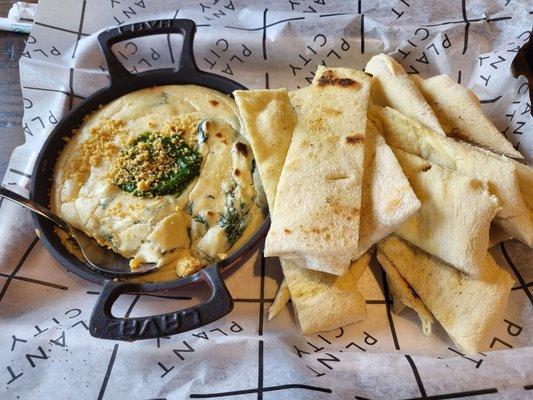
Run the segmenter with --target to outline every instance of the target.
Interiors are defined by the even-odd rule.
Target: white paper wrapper
[[[167,338],[131,343],[104,341],[91,338],[86,328],[99,288],[60,268],[34,236],[28,214],[5,200],[0,209],[0,314],[2,329],[0,336],[0,399],[60,398],[206,398],[271,399],[448,398],[468,396],[517,399],[530,397],[533,381],[531,253],[515,240],[493,250],[499,265],[510,270],[517,282],[511,293],[507,310],[486,340],[483,353],[465,357],[454,346],[439,326],[430,338],[422,335],[417,316],[410,311],[398,316],[391,313],[389,295],[382,290],[383,272],[375,265],[363,275],[359,285],[367,300],[368,319],[340,330],[305,337],[298,334],[290,306],[270,323],[264,317],[282,277],[278,263],[259,256],[226,276],[226,282],[236,302],[232,314],[199,330]],[[70,108],[107,83],[105,64],[96,44],[96,33],[106,27],[159,18],[191,18],[199,24],[194,50],[201,69],[232,78],[251,88],[307,86],[318,64],[361,68],[374,53],[389,52],[411,72],[428,76],[444,72],[474,90],[497,125],[531,162],[533,158],[533,129],[526,80],[511,78],[509,66],[519,47],[528,40],[532,21],[525,3],[516,1],[452,2],[379,1],[254,1],[236,0],[159,2],[116,0],[71,1],[41,0],[33,29],[20,63],[26,143],[14,152],[3,185],[26,194],[34,159],[48,133]],[[179,38],[172,35],[137,40],[116,45],[120,60],[132,71],[174,65],[178,58]],[[149,315],[183,308],[206,296],[199,287],[155,296],[122,296],[113,310],[116,315]]]

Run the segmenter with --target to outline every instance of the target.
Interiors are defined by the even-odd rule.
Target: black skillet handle
[[[162,19],[135,23],[118,27],[102,32],[98,35],[98,43],[104,55],[110,75],[111,85],[115,82],[132,78],[134,75],[129,72],[117,58],[111,49],[114,44],[122,41],[145,36],[161,34],[178,33],[183,35],[183,44],[177,70],[188,70],[192,72],[198,71],[193,52],[193,43],[196,27],[194,21],[187,19]]]
[[[132,318],[116,318],[111,313],[112,305],[122,293],[137,294],[142,285],[132,283],[116,281],[109,281],[104,287],[100,294],[91,316],[89,327],[90,334],[95,337],[105,339],[131,341],[167,336],[192,330],[217,320],[230,312],[233,308],[233,301],[226,287],[216,264],[203,269],[191,277],[178,280],[171,288],[178,288],[203,279],[212,289],[212,296],[204,303],[185,309],[173,312],[151,316]]]

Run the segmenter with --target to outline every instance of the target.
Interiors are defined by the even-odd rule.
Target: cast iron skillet
[[[228,258],[205,268],[190,277],[160,282],[142,284],[131,282],[131,278],[114,278],[94,270],[67,251],[54,231],[54,225],[33,213],[33,218],[38,230],[42,233],[41,238],[44,245],[58,262],[68,270],[85,279],[104,286],[99,296],[91,316],[89,330],[92,336],[100,338],[131,341],[166,336],[194,329],[214,321],[229,313],[233,307],[233,301],[219,273],[232,266],[240,266],[250,257],[257,244],[266,233],[269,223],[268,218],[248,241]],[[36,160],[30,191],[30,198],[40,204],[48,206],[51,180],[56,161],[65,144],[63,136],[70,136],[73,129],[80,126],[84,117],[98,108],[128,93],[152,86],[175,84],[195,84],[214,89],[229,95],[236,89],[247,89],[238,83],[223,77],[198,70],[193,53],[193,40],[196,29],[194,22],[186,19],[172,20],[168,19],[137,23],[108,30],[99,34],[98,42],[107,63],[110,79],[109,85],[85,99],[80,105],[68,113],[57,125],[44,144]],[[111,313],[112,305],[120,295],[126,293],[133,294],[162,291],[182,287],[199,281],[207,282],[211,290],[211,297],[205,302],[196,306],[170,313],[138,318],[116,318]],[[111,46],[121,41],[143,36],[168,33],[180,33],[183,37],[183,47],[177,68],[152,70],[133,75],[128,72],[111,51]]]

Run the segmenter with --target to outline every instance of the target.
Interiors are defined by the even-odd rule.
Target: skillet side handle
[[[135,76],[126,69],[111,50],[113,45],[119,42],[140,37],[161,34],[177,33],[183,35],[183,44],[179,60],[178,70],[198,71],[193,52],[193,46],[194,36],[196,32],[196,25],[193,20],[185,19],[163,19],[134,23],[118,27],[101,32],[98,36],[98,42],[107,64],[111,85],[115,83],[129,79]]]
[[[230,312],[233,308],[233,301],[216,264],[203,269],[189,279],[179,280],[173,288],[185,286],[199,280],[203,280],[209,285],[212,292],[211,297],[204,303],[178,311],[146,317],[126,318],[117,318],[110,313],[113,304],[121,294],[138,294],[141,285],[126,282],[110,281],[106,284],[100,294],[91,316],[89,327],[90,334],[94,337],[105,339],[129,341],[162,337],[192,330],[217,320]]]

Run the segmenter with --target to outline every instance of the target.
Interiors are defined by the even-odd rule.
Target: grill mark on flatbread
[[[335,180],[339,180],[348,179],[349,177],[349,176],[342,174],[330,174],[325,177],[325,179],[331,181]]]
[[[400,198],[394,198],[388,203],[386,209],[385,208],[386,213],[391,214],[395,212],[401,205],[401,203],[402,203]]]
[[[346,142],[349,144],[355,144],[362,143],[364,140],[364,135],[359,134],[355,134],[346,137]]]
[[[319,117],[312,119],[309,123],[310,129],[315,130],[320,130],[324,129],[324,120],[320,117]]]
[[[348,78],[340,78],[335,75],[333,71],[327,69],[319,79],[316,85],[320,87],[329,86],[334,86],[345,87],[343,88],[349,87],[354,89],[358,89],[362,86],[360,83],[352,79]]]
[[[246,145],[245,144],[241,142],[237,142],[235,146],[238,153],[240,153],[245,157],[247,157],[248,153],[248,149]]]
[[[335,108],[329,107],[324,107],[322,110],[322,112],[326,115],[334,116],[338,116],[342,114],[343,113],[339,110]]]
[[[342,213],[347,214],[347,216],[359,216],[359,208],[355,207],[350,208],[345,205],[341,203],[336,199],[332,197],[328,197],[325,202],[325,205],[329,206],[335,214],[341,215]]]

